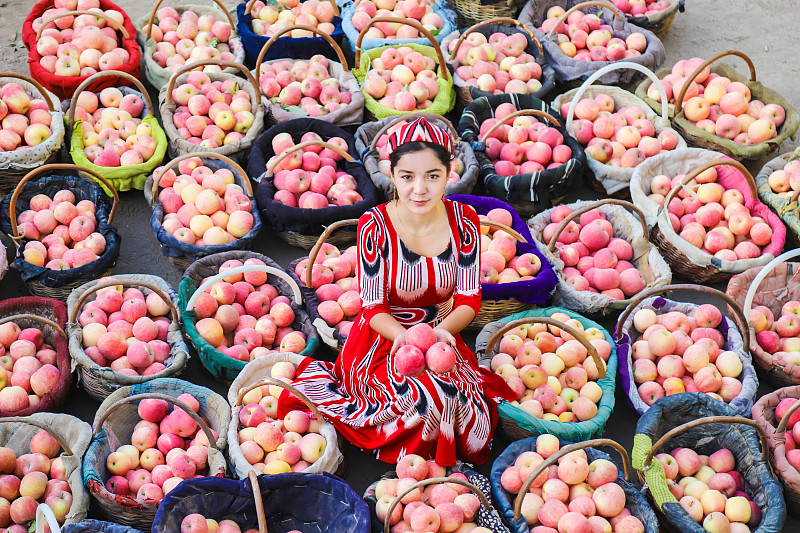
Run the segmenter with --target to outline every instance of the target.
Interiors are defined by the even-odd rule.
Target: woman
[[[476,358],[458,335],[475,317],[480,307],[479,257],[480,249],[480,225],[473,207],[443,199],[452,156],[452,139],[448,133],[420,118],[395,131],[389,138],[391,177],[396,189],[395,199],[366,212],[358,222],[358,282],[363,307],[335,364],[306,359],[298,368],[294,385],[311,399],[346,439],[363,449],[374,450],[378,459],[395,464],[404,454],[415,453],[448,467],[458,459],[480,464],[488,460],[490,440],[496,424],[498,398],[514,400],[513,393],[499,376],[478,366]],[[413,378],[396,373],[393,362],[395,351],[404,344],[406,329],[422,321],[433,326],[437,340],[448,343],[457,351],[457,364],[453,371],[441,375],[428,370]],[[281,398],[281,411],[302,406],[286,393]]]

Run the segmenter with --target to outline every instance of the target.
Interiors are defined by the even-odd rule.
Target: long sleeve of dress
[[[360,217],[358,227],[358,238],[357,245],[359,262],[358,267],[358,282],[362,304],[362,315],[368,325],[373,316],[380,313],[389,313],[389,266],[387,258],[386,241],[387,237],[384,232],[385,225],[379,220],[380,214],[375,210],[370,210]]]
[[[481,304],[480,291],[480,223],[476,211],[470,205],[454,203],[458,211],[457,216],[459,236],[459,245],[457,267],[456,285],[454,293],[454,308],[460,305],[466,305],[474,309],[476,314],[479,312]]]

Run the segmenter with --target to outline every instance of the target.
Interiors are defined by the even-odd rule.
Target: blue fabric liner
[[[498,199],[490,197],[458,194],[447,197],[451,200],[464,203],[473,206],[479,215],[486,215],[490,210],[500,208],[506,209],[512,214],[513,220],[512,227],[526,239],[527,243],[517,243],[517,255],[532,253],[541,259],[541,271],[531,280],[500,284],[481,284],[481,300],[498,300],[513,298],[521,302],[540,306],[544,305],[556,286],[558,279],[553,267],[538,249],[526,223],[511,205]]]
[[[493,502],[513,533],[528,533],[529,528],[523,516],[514,522],[514,500],[516,496],[505,491],[501,484],[501,477],[506,468],[513,466],[518,456],[525,452],[536,450],[536,437],[530,437],[511,443],[492,464],[490,477],[492,488]],[[624,480],[624,471],[619,461],[608,454],[595,448],[584,448],[589,462],[599,459],[606,459],[616,464],[619,472],[616,482],[624,491],[626,495],[626,507],[633,515],[642,521],[645,533],[659,533],[659,526],[657,516],[640,489],[633,482]],[[562,447],[573,443],[559,439],[560,446]]]
[[[138,529],[124,525],[91,519],[85,519],[79,522],[61,526],[61,533],[143,533]]]
[[[293,472],[273,475],[259,475],[258,480],[264,504],[267,527],[270,533],[284,533],[291,530],[299,530],[305,533],[368,533],[370,524],[370,515],[366,502],[343,480],[331,474],[310,474]],[[179,533],[182,519],[188,514],[199,513],[216,520],[229,519],[236,521],[243,529],[257,527],[257,514],[250,479],[238,480],[206,477],[184,481],[167,494],[160,504],[154,520],[152,531],[160,533]]]
[[[16,263],[23,281],[28,282],[36,281],[48,287],[57,288],[82,279],[92,279],[98,277],[113,267],[119,257],[121,242],[121,238],[116,229],[107,223],[113,200],[97,185],[76,176],[68,175],[58,175],[54,176],[45,176],[26,182],[17,200],[15,216],[29,208],[31,198],[38,194],[45,194],[51,198],[61,189],[71,190],[75,195],[76,203],[82,200],[90,200],[96,205],[97,231],[106,239],[106,249],[98,259],[86,265],[66,270],[54,270],[33,265],[23,260],[21,252],[17,258]],[[7,235],[12,235],[9,209],[12,193],[8,193],[0,204],[0,226]],[[20,245],[20,250],[24,249],[25,244],[33,239],[23,239]]]
[[[276,40],[267,51],[263,60],[266,61],[278,59],[308,59],[317,54],[321,54],[334,61],[339,61],[338,57],[327,41],[320,37],[293,38],[286,35]],[[237,20],[236,28],[240,36],[245,49],[245,63],[250,69],[255,68],[256,61],[261,50],[269,38],[254,33],[252,29],[253,16],[249,14],[245,15],[246,3],[243,2],[236,6]],[[330,36],[341,48],[345,35],[342,28],[342,17],[333,17],[334,31]]]

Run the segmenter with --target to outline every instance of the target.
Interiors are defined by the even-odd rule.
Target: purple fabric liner
[[[496,198],[481,196],[457,194],[448,196],[448,199],[470,205],[475,208],[478,215],[486,215],[491,209],[502,208],[508,210],[512,215],[513,222],[512,227],[526,239],[528,243],[517,243],[518,254],[532,253],[539,257],[542,266],[540,272],[531,280],[500,284],[481,284],[481,300],[499,300],[513,298],[521,302],[540,306],[544,305],[555,288],[558,279],[553,267],[542,253],[537,249],[527,224],[510,204]]]

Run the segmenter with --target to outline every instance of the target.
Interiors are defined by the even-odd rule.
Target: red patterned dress
[[[398,237],[383,203],[360,217],[358,228],[358,282],[362,303],[362,309],[335,364],[307,358],[299,367],[293,384],[307,395],[345,438],[362,449],[374,451],[378,459],[395,464],[404,454],[415,453],[446,466],[455,465],[456,459],[481,464],[488,459],[490,442],[497,420],[497,403],[499,398],[514,400],[514,395],[499,376],[478,366],[476,357],[457,334],[457,364],[453,371],[442,375],[427,371],[415,378],[396,373],[390,351],[393,344],[369,327],[370,318],[379,313],[390,312],[405,328],[424,321],[435,326],[457,306],[466,305],[478,311],[480,307],[479,261],[480,233],[478,217],[471,207],[444,199],[451,231],[451,239],[447,249],[436,257],[420,256],[409,250]],[[281,412],[303,406],[287,394],[282,394]]]

